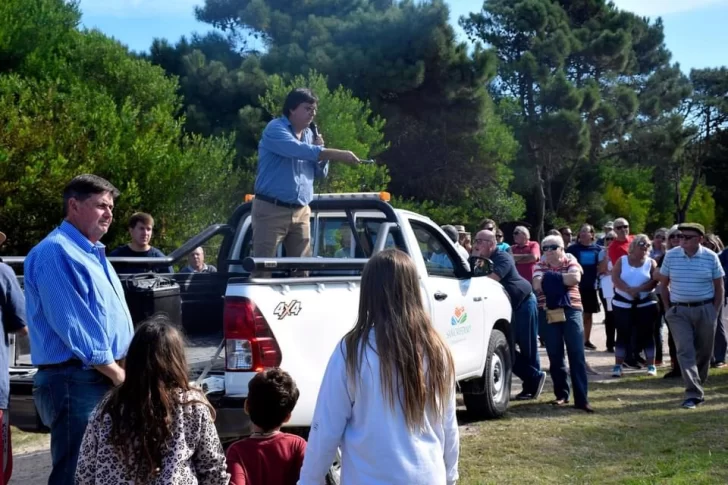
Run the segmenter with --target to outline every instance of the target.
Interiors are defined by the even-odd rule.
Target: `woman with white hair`
[[[576,408],[590,413],[594,411],[588,401],[587,392],[588,384],[584,345],[584,335],[581,298],[578,287],[583,271],[576,258],[566,258],[563,239],[559,236],[547,236],[542,242],[544,258],[535,265],[533,283],[538,298],[539,310],[539,333],[543,336],[550,362],[550,372],[554,387],[555,400],[551,403],[556,406],[568,405],[571,391],[568,381],[569,372],[574,390],[574,403]],[[564,356],[564,345],[569,359],[568,369]]]
[[[616,290],[613,301],[615,325],[617,330],[617,336],[615,350],[615,363],[612,376],[622,377],[622,366],[632,347],[631,342],[636,344],[635,351],[644,350],[647,363],[647,374],[656,377],[654,331],[659,312],[655,290],[657,283],[654,277],[657,266],[656,262],[648,256],[651,246],[650,238],[644,234],[637,234],[629,244],[628,255],[619,258],[612,271],[612,279]]]
[[[529,282],[533,280],[535,264],[539,261],[541,254],[538,242],[534,241],[530,241],[530,231],[524,226],[517,226],[514,230],[513,234],[515,243],[511,248],[511,252],[515,261],[517,270],[520,275]]]

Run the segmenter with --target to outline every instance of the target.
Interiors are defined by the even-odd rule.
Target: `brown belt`
[[[83,367],[83,363],[80,359],[72,358],[63,362],[51,364],[42,364],[36,366],[38,370],[57,369],[61,368],[74,367]],[[125,359],[124,358],[114,361],[123,368],[125,363]]]

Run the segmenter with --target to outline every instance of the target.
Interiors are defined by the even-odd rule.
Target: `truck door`
[[[429,224],[415,219],[409,220],[411,226],[424,262],[426,276],[422,275],[421,280],[429,307],[433,323],[450,345],[456,367],[456,372],[459,378],[477,374],[482,364],[484,337],[484,304],[482,298],[482,291],[477,294],[472,287],[470,278],[460,279],[456,274],[455,265],[460,263],[459,257],[453,247],[445,240],[446,236]]]

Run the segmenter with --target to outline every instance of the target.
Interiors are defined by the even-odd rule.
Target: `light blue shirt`
[[[29,329],[32,364],[37,365],[61,363],[73,358],[78,358],[87,366],[111,364],[125,356],[133,334],[133,326],[120,280],[105,255],[105,246],[99,242],[94,244],[81,234],[78,229],[65,220],[61,225],[30,251],[24,265],[27,320]]]
[[[670,300],[674,302],[689,303],[704,301],[714,298],[715,290],[713,281],[724,277],[725,273],[719,260],[718,255],[700,245],[696,254],[690,257],[686,254],[682,247],[673,248],[666,253],[660,268],[661,274],[670,278]]]
[[[313,132],[307,128],[302,132],[302,141],[296,138],[291,123],[284,115],[269,122],[264,131],[258,149],[259,157],[257,178],[255,184],[255,193],[278,199],[283,202],[307,206],[313,198],[313,187],[314,179],[326,177],[328,173],[328,161],[321,162],[318,158],[323,146],[313,145]]]

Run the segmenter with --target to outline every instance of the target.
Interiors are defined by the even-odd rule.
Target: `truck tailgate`
[[[255,303],[267,322],[279,346],[282,355],[281,368],[289,372],[296,381],[302,393],[288,425],[295,426],[309,426],[318,391],[330,356],[338,342],[353,326],[356,320],[359,300],[359,277],[288,280],[285,284],[242,283],[229,285],[226,296],[246,297]],[[227,372],[225,382],[226,394],[247,396],[247,383],[254,374],[250,372]]]

